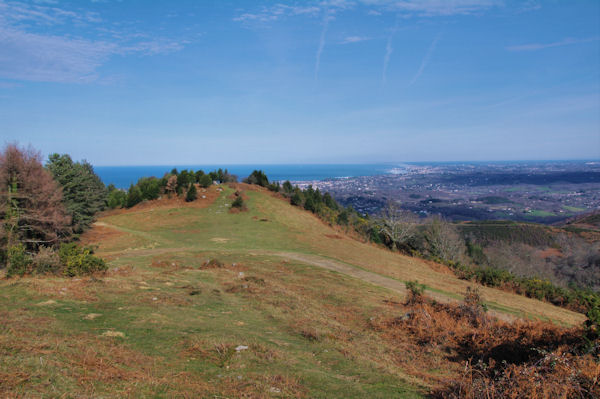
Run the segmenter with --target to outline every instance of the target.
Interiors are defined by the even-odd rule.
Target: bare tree
[[[0,223],[0,238],[3,250],[22,242],[29,250],[34,250],[40,245],[53,245],[70,234],[70,217],[67,213],[62,202],[62,191],[49,172],[44,169],[41,163],[41,155],[31,148],[24,149],[12,144],[7,146],[0,155]]]
[[[415,237],[417,230],[418,219],[416,215],[409,211],[403,210],[394,202],[390,201],[382,212],[379,228],[380,232],[389,240],[396,249],[401,250],[406,249],[409,241]]]
[[[454,226],[439,217],[431,217],[427,223],[424,234],[427,249],[432,255],[448,261],[463,261],[465,256],[466,248],[465,243],[458,231]]]
[[[172,175],[168,178],[167,183],[165,189],[165,190],[169,196],[173,193],[175,193],[177,189],[177,177],[176,175]]]

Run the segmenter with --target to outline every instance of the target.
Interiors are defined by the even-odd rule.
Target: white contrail
[[[412,86],[416,82],[423,72],[427,65],[428,65],[439,40],[441,38],[441,34],[438,34],[434,39],[430,45],[426,54],[422,61],[420,66],[418,70],[409,83],[408,86]]]
[[[325,46],[325,40],[330,18],[329,11],[327,11],[323,22],[323,26],[320,38],[320,40],[316,55],[315,70],[315,80],[317,80],[319,71],[320,63],[321,56]]]
[[[386,81],[387,77],[386,77],[388,66],[392,52],[393,52],[393,37],[395,34],[398,28],[398,23],[396,19],[396,22],[388,38],[386,46],[386,51],[383,62],[382,79],[382,83],[386,83]]]

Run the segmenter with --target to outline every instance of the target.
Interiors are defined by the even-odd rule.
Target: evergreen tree
[[[212,185],[213,180],[212,179],[210,175],[206,174],[205,174],[200,177],[199,182],[200,186],[204,187],[202,188],[207,188]]]
[[[199,170],[195,172],[195,181],[196,183],[200,183],[200,179],[205,175],[204,171],[200,170]]]
[[[302,192],[296,186],[296,190],[295,188],[294,193],[291,198],[291,204],[297,206],[302,206],[303,200],[302,196]]]
[[[104,209],[106,205],[108,192],[101,180],[95,173],[92,166],[86,161],[78,162],[73,162],[70,156],[66,154],[60,155],[55,153],[50,155],[46,167],[52,174],[55,180],[62,186],[63,192],[63,201],[67,210],[72,218],[73,232],[80,233],[89,227],[93,221],[95,214]]]
[[[326,192],[323,196],[323,201],[325,205],[326,206],[331,209],[336,210],[340,209],[337,203],[330,194]]]
[[[137,186],[139,187],[142,194],[142,198],[145,200],[153,200],[158,198],[160,194],[160,180],[155,177],[143,177],[138,180]]]
[[[293,189],[293,187],[290,181],[288,180],[286,180],[283,184],[282,189],[283,187],[283,191],[287,194],[292,193]]]
[[[349,221],[349,213],[347,209],[343,209],[338,215],[337,219],[337,223],[341,225],[348,225]]]
[[[108,207],[112,209],[124,207],[126,205],[127,195],[123,190],[115,189],[110,191],[108,195],[108,199],[107,203]]]
[[[269,183],[269,181],[265,173],[261,170],[254,170],[244,181],[245,183],[259,185],[263,187],[268,187]]]
[[[316,213],[317,208],[316,207],[314,199],[310,196],[306,196],[306,198],[304,204],[304,209],[305,209],[314,213]]]
[[[186,197],[186,201],[189,202],[195,201],[197,198],[197,190],[194,184],[191,184],[190,187],[187,192]]]
[[[183,190],[188,190],[189,186],[195,179],[195,175],[192,173],[188,172],[188,170],[182,170],[177,177],[177,191],[180,195]]]
[[[132,184],[129,189],[127,194],[126,203],[126,207],[129,208],[133,207],[139,203],[143,200],[141,191],[139,187]]]

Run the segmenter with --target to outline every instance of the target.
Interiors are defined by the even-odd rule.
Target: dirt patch
[[[97,222],[93,224],[92,229],[91,229],[82,234],[80,239],[82,244],[86,245],[113,240],[117,239],[125,234],[124,232],[112,228],[101,222]]]
[[[122,332],[118,331],[114,331],[110,330],[112,331],[107,331],[102,334],[102,336],[107,337],[115,337],[124,338],[125,336],[126,335]]]
[[[96,290],[103,285],[103,281],[94,277],[88,277],[68,279],[59,279],[39,277],[32,277],[28,282],[28,286],[40,295],[48,296],[60,299],[73,299],[86,302],[94,302],[98,300]],[[38,306],[48,306],[54,304],[53,300],[49,300]]]
[[[192,269],[192,267],[186,266],[181,265],[179,262],[165,259],[162,259],[154,258],[151,264],[152,268],[153,267],[170,270],[173,271],[177,270]]]
[[[200,269],[218,269],[223,268],[225,267],[224,263],[220,261],[217,259],[211,259],[206,261],[201,265]]]
[[[38,306],[49,306],[57,304],[57,302],[53,300],[49,300],[47,301],[41,302],[36,305]]]
[[[170,294],[159,292],[146,292],[146,294],[138,296],[138,301],[147,304],[158,305],[187,306],[191,305],[190,299],[182,295],[178,295]]]
[[[538,252],[538,256],[542,257],[543,258],[560,257],[564,256],[559,249],[553,248],[548,248],[546,249]]]
[[[231,240],[229,238],[225,238],[215,237],[210,239],[211,242],[220,243],[226,243]]]
[[[325,234],[325,237],[333,239],[343,239],[343,237],[339,235],[335,234]]]

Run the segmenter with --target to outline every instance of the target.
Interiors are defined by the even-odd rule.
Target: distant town
[[[391,169],[389,174],[374,176],[343,178],[314,181],[292,182],[302,188],[312,186],[333,195],[340,203],[351,206],[363,214],[378,214],[389,201],[399,203],[402,208],[410,210],[422,216],[438,214],[453,220],[487,220],[501,219],[549,223],[557,222],[570,217],[600,209],[600,161],[553,161],[545,162],[434,164],[405,165],[401,168]]]

